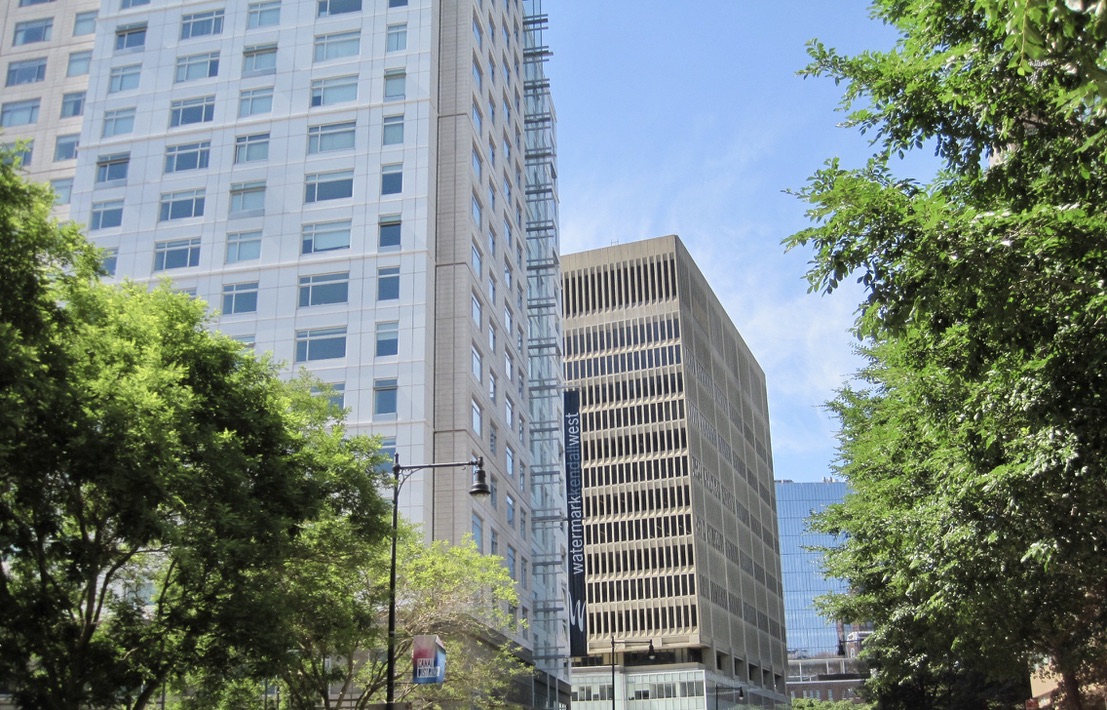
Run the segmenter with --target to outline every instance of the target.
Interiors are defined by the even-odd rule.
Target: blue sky
[[[791,2],[754,2],[750,0],[697,0],[693,2],[546,0],[551,25],[546,39],[554,53],[548,67],[558,114],[560,214],[563,251],[567,253],[673,233],[681,237],[765,371],[767,376],[776,477],[808,481],[828,476],[835,449],[835,422],[821,408],[859,363],[852,350],[857,341],[847,332],[861,294],[855,286],[829,296],[808,293],[804,278],[809,252],[784,253],[780,240],[807,226],[803,203],[782,190],[800,188],[828,157],[840,156],[845,166],[860,166],[869,154],[867,139],[853,130],[835,126],[845,117],[836,110],[843,90],[828,79],[802,79],[794,74],[808,62],[804,44],[813,38],[847,53],[890,47],[894,33],[869,17],[868,4],[857,0],[795,0]]]

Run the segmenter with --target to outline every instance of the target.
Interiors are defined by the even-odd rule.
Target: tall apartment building
[[[495,493],[486,503],[468,497],[470,478],[462,469],[416,472],[401,490],[401,513],[424,526],[427,538],[458,540],[471,533],[483,551],[503,556],[520,592],[518,642],[537,670],[518,698],[528,707],[557,708],[567,703],[569,693],[565,591],[564,479],[560,462],[560,315],[554,115],[544,68],[546,18],[538,0],[14,0],[4,6],[0,56],[8,80],[0,104],[3,141],[34,139],[26,166],[32,179],[54,181],[61,216],[84,224],[116,278],[163,280],[210,303],[220,330],[284,363],[289,374],[306,368],[332,387],[354,432],[378,434],[404,465],[484,458]]]
[[[764,374],[681,241],[674,235],[564,256],[562,260],[565,324],[566,386],[579,391],[583,475],[588,655],[574,660],[572,683],[575,708],[628,707],[627,701],[646,701],[655,710],[784,705],[786,668],[780,562]]]
[[[849,491],[848,483],[829,479],[818,482],[799,482],[780,480],[775,483],[778,505],[786,629],[788,645],[788,689],[790,697],[828,700],[855,699],[868,671],[857,658],[866,628],[826,619],[817,610],[815,599],[826,594],[846,592],[847,586],[843,580],[825,576],[819,548],[832,547],[836,541],[832,535],[812,531],[809,527],[810,517],[832,504],[842,502]]]

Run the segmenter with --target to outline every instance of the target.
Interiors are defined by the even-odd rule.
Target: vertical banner
[[[564,394],[564,427],[568,517],[569,581],[568,585],[570,622],[569,635],[571,656],[587,656],[587,638],[585,584],[585,555],[581,433],[579,391],[567,390]]]
[[[413,639],[412,651],[413,671],[413,684],[441,684],[445,681],[446,659],[446,650],[440,638],[435,635],[415,635]]]

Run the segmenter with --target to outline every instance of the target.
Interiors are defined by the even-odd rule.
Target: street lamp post
[[[627,640],[617,641],[613,636],[611,639],[611,674],[612,678],[611,699],[611,704],[612,710],[616,710],[616,660],[615,656],[616,650],[616,644],[628,645],[636,642]],[[652,640],[650,639],[647,652],[649,660],[654,660],[656,656],[655,648]]]
[[[402,472],[409,475],[421,470],[448,468],[475,467],[472,485],[469,492],[474,498],[483,499],[489,496],[491,491],[483,465],[483,456],[469,461],[401,466],[398,452],[394,457],[394,463],[392,469],[394,480],[389,595],[388,640],[387,649],[386,704],[391,709],[395,700],[396,630],[396,579],[397,557],[398,513],[399,494],[401,485],[407,478],[401,479]]]
[[[734,693],[738,701],[744,700],[744,690],[741,686],[737,688],[727,688],[722,690],[722,692],[730,693]],[[714,683],[715,706],[715,710],[719,710],[719,697],[720,691],[718,682]]]

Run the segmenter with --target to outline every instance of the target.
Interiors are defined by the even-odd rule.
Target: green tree
[[[870,366],[858,389],[844,391],[834,406],[843,420],[842,467],[857,495],[825,516],[825,529],[849,535],[842,555],[857,567],[841,567],[878,625],[870,652],[902,657],[896,671],[906,684],[969,668],[989,680],[998,666],[1028,668],[1032,660],[1046,656],[1063,678],[1067,707],[1082,708],[1082,686],[1105,675],[1107,614],[1107,435],[1102,425],[1107,397],[1107,131],[1102,61],[1107,43],[1104,3],[1054,0],[881,0],[873,5],[874,16],[902,31],[895,49],[846,57],[813,42],[807,76],[828,76],[844,84],[848,124],[873,136],[874,153],[866,165],[850,170],[831,160],[801,192],[815,225],[785,240],[789,248],[812,247],[811,288],[830,292],[853,274],[866,289],[856,332],[869,343]],[[896,174],[895,157],[920,148],[934,148],[941,170],[923,182]],[[863,603],[838,600],[844,609]]]
[[[62,710],[107,707],[143,708],[170,677],[224,665],[234,653],[262,659],[284,644],[269,620],[277,613],[265,582],[288,561],[301,529],[323,516],[343,516],[366,535],[382,534],[386,508],[377,491],[378,480],[366,473],[373,442],[345,436],[304,382],[285,384],[272,365],[249,356],[233,341],[210,331],[204,305],[163,288],[103,285],[98,278],[98,253],[72,228],[51,223],[49,190],[24,183],[8,165],[0,165],[0,378],[0,682],[12,690],[19,706]]]
[[[871,710],[872,706],[864,703],[855,703],[849,700],[826,701],[822,700],[808,698],[794,699],[791,704],[792,710]]]

